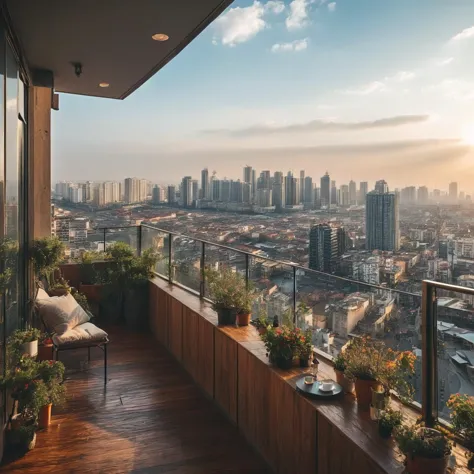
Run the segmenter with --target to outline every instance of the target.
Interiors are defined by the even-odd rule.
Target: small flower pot
[[[283,370],[288,370],[292,368],[293,364],[293,357],[287,358],[281,357],[277,357],[276,359],[276,363],[277,367]]]
[[[41,345],[38,347],[38,351],[37,360],[39,361],[52,360],[54,359],[53,354],[53,344],[43,344],[45,345]]]
[[[22,353],[25,354],[30,357],[36,357],[38,353],[38,340],[34,340],[36,341],[33,341],[22,344]]]
[[[257,330],[260,336],[264,335],[265,333],[266,335],[267,329],[268,328],[263,327],[259,327]]]
[[[355,391],[357,399],[358,406],[361,410],[365,411],[369,411],[372,399],[372,389],[377,390],[380,385],[377,381],[373,380],[367,380],[357,379],[355,382]]]
[[[449,456],[434,459],[430,458],[426,458],[418,456],[406,456],[406,469],[408,473],[413,474],[445,474],[448,464]]]
[[[338,370],[335,370],[337,383],[340,385],[345,393],[350,393],[350,394],[354,393],[354,382],[346,377],[344,373]]]
[[[42,407],[41,408],[39,412],[38,419],[38,425],[41,429],[49,427],[51,423],[51,416],[52,404],[49,404]]]
[[[218,317],[218,324],[221,325],[235,325],[236,323],[237,311],[234,309],[225,308],[221,308],[217,311]]]
[[[238,326],[248,326],[250,323],[251,318],[251,314],[249,313],[237,313],[237,322]]]

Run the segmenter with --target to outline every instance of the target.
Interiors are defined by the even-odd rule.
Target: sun
[[[474,123],[469,123],[464,126],[461,131],[461,137],[464,143],[469,145],[474,146]]]

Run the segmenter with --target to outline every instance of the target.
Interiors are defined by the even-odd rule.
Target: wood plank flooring
[[[205,397],[193,383],[190,377],[166,351],[148,335],[134,334],[122,328],[114,328],[110,331],[108,384],[104,390],[103,377],[102,352],[96,348],[92,352],[92,361],[88,370],[81,371],[81,363],[87,360],[87,350],[65,353],[61,356],[68,370],[68,401],[65,409],[53,409],[53,422],[51,427],[38,433],[36,447],[22,458],[2,464],[0,472],[20,472],[25,474],[66,473],[95,473],[118,474],[122,473],[191,474],[229,474],[233,473],[266,474],[271,472],[260,456],[255,453],[238,431],[216,407],[213,402]]]

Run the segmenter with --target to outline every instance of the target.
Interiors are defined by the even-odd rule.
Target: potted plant
[[[240,287],[240,300],[238,304],[237,313],[237,322],[238,326],[248,326],[250,323],[252,311],[252,307],[257,295],[256,291],[254,287],[249,281],[246,285],[245,278],[241,278]]]
[[[22,424],[16,429],[10,429],[6,431],[6,441],[8,449],[17,451],[21,453],[24,453],[30,450],[34,449],[36,442],[36,433],[37,427],[36,423],[32,419],[28,423]]]
[[[38,415],[38,422],[39,428],[45,428],[49,426],[51,422],[51,411],[53,405],[60,406],[64,404],[66,396],[65,387],[63,383],[65,366],[59,361],[48,360],[37,364],[37,376],[39,380],[37,390],[38,403],[40,407]]]
[[[346,361],[345,356],[343,351],[341,351],[334,360],[334,368],[336,375],[336,381],[342,388],[346,393],[354,393],[354,381],[350,379],[345,375],[346,365]]]
[[[294,357],[297,353],[300,344],[301,336],[301,330],[298,328],[291,328],[287,326],[275,327],[268,328],[266,333],[261,336],[262,339],[265,344],[270,361],[275,363],[280,369],[291,369]]]
[[[298,350],[299,359],[299,363],[300,367],[305,368],[309,367],[313,357],[312,333],[311,328],[301,332]]]
[[[88,301],[98,304],[101,299],[102,289],[106,280],[106,274],[107,270],[106,265],[108,254],[95,251],[85,251],[80,258],[80,276],[79,291],[87,297]],[[102,263],[96,263],[99,261],[106,261]]]
[[[35,239],[30,250],[30,254],[36,275],[38,280],[45,279],[50,287],[54,284],[54,273],[58,268],[64,256],[65,248],[64,244],[57,237],[46,237],[39,239]]]
[[[47,360],[53,360],[53,343],[51,335],[47,333],[41,335],[39,342],[37,359],[39,362]]]
[[[246,290],[245,280],[236,272],[230,268],[226,267],[219,270],[206,270],[206,277],[208,285],[209,294],[212,301],[212,307],[217,312],[219,325],[235,325],[237,313],[242,305],[243,294]]]
[[[92,316],[91,311],[89,304],[88,299],[85,294],[81,292],[74,289],[73,289],[71,293],[74,298],[79,305],[88,313]]]
[[[450,396],[446,406],[451,410],[450,415],[454,432],[462,438],[464,444],[469,450],[467,467],[474,470],[474,397],[458,393]]]
[[[260,317],[256,319],[251,321],[251,323],[257,330],[260,335],[264,335],[267,330],[267,328],[271,326],[272,322],[269,318],[265,317]]]
[[[71,292],[71,288],[68,281],[67,281],[61,276],[56,280],[54,280],[48,288],[48,292],[50,296],[64,296]]]
[[[389,397],[391,391],[396,390],[398,395],[402,398],[410,399],[413,389],[409,381],[409,376],[414,373],[414,364],[416,357],[410,351],[398,352],[386,347],[382,341],[372,339],[367,337],[355,338],[345,352],[346,364],[345,375],[355,380],[355,391],[359,407],[364,410],[369,410],[373,396],[373,392],[382,393],[382,397]]]
[[[29,357],[36,357],[38,350],[38,341],[41,335],[41,331],[35,328],[24,330],[16,330],[8,339],[7,343],[11,349],[19,355],[26,355]]]
[[[448,463],[449,455],[451,451],[451,444],[445,435],[439,431],[429,428],[420,427],[416,425],[410,426],[402,426],[395,430],[395,439],[400,449],[406,458],[407,471],[411,474],[445,474]]]
[[[402,413],[389,408],[382,412],[381,416],[378,421],[378,430],[381,437],[386,439],[390,438],[394,429],[399,427],[402,423]]]

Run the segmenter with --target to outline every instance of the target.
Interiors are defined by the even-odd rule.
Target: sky
[[[130,176],[143,177],[161,184],[177,184],[185,174],[198,178],[202,168],[207,167],[221,178],[242,178],[242,167],[249,164],[257,169],[298,173],[302,169],[318,180],[327,170],[340,186],[352,179],[359,181],[385,179],[391,187],[422,185],[447,189],[449,181],[459,181],[461,189],[474,194],[474,0],[260,0],[237,0],[183,51],[144,85],[124,101],[117,101],[61,94],[59,111],[53,113],[53,180],[120,180]]]

